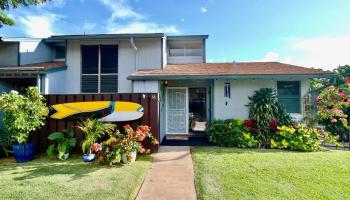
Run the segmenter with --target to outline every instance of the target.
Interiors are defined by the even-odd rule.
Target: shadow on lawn
[[[81,179],[89,174],[98,170],[104,168],[104,166],[100,166],[93,163],[85,163],[75,155],[73,159],[72,158],[65,161],[51,160],[46,157],[42,156],[30,162],[24,163],[2,163],[2,166],[0,166],[0,171],[4,173],[7,171],[14,171],[10,174],[17,175],[14,179],[19,181],[29,179],[33,179],[39,177],[51,176],[58,175],[70,175],[71,181]]]

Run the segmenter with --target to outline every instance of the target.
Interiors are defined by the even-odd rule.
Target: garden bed
[[[101,166],[96,164],[86,163],[82,162],[81,156],[73,155],[68,161],[51,160],[47,156],[43,155],[30,162],[19,164],[10,158],[0,160],[0,199],[63,199],[67,200],[72,199],[129,199],[134,199],[151,164],[151,157],[142,155],[138,156],[137,162],[120,166],[113,167]]]
[[[256,149],[243,149],[211,147],[194,147],[192,149],[195,173],[195,178],[197,193],[199,199],[348,199],[350,195],[350,151],[330,151],[307,153],[295,152],[280,150]]]

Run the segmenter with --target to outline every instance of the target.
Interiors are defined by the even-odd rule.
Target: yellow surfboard
[[[110,113],[108,115],[100,119],[101,121],[116,122],[130,121],[138,119],[142,117],[144,113],[143,112],[143,106],[137,103],[132,102],[116,101],[91,101],[89,102],[78,102],[59,104],[53,105],[49,107],[49,112],[48,116],[55,119],[63,119],[75,115],[83,113],[90,113],[99,111],[104,110],[108,110],[106,111]]]

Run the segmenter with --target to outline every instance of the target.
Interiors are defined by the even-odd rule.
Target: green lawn
[[[73,200],[84,199],[101,199],[105,200],[112,199],[134,199],[151,164],[151,156],[138,156],[137,162],[130,164],[114,167],[99,166],[95,164],[84,163],[79,155],[77,155],[66,161],[49,160],[45,155],[30,162],[21,164],[14,163],[14,161],[9,159],[0,159],[0,199],[43,199],[47,200],[56,199]]]
[[[197,193],[199,199],[350,199],[350,151],[333,151],[309,153],[303,153],[275,150],[265,150],[261,149],[257,150],[231,149],[214,147],[198,147],[192,148],[195,173],[195,177]]]

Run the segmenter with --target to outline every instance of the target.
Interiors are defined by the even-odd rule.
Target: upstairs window
[[[224,90],[224,97],[229,98],[231,98],[231,84],[229,83],[225,83]]]
[[[301,113],[301,107],[300,88],[300,82],[298,81],[278,81],[277,84],[278,101],[286,108],[287,113]]]
[[[190,41],[182,42],[184,41],[174,41],[168,43],[169,47],[169,56],[203,56],[203,51],[202,44],[198,42]]]
[[[81,64],[82,68],[81,87],[81,91],[84,93],[112,93],[118,91],[118,45],[85,45],[81,47]]]
[[[55,46],[55,59],[65,59],[66,55],[66,47],[64,46]]]

